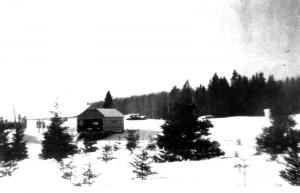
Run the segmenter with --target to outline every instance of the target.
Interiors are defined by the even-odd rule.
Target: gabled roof
[[[97,108],[96,110],[100,112],[104,117],[124,117],[124,115],[122,113],[115,109],[111,109]]]

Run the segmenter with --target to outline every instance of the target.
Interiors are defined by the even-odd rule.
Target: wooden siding
[[[118,110],[115,117],[111,115],[105,116],[98,110],[100,109],[87,109],[77,117],[77,131],[80,132],[91,131],[109,133],[119,132],[123,132],[124,130],[124,119],[122,114],[122,116],[118,116]],[[95,126],[94,122],[98,122]]]
[[[124,131],[124,119],[121,117],[110,117],[106,118],[103,118],[103,131],[106,132],[120,132]]]

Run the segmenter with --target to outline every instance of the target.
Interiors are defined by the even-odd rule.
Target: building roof
[[[115,109],[111,109],[97,108],[96,110],[100,112],[104,117],[124,117],[124,115],[122,113]]]

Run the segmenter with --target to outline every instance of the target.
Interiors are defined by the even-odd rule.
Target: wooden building
[[[124,130],[124,115],[117,110],[115,109],[90,108],[89,108],[84,111],[84,112],[77,116],[77,129],[78,133],[92,132],[99,133],[112,133],[123,132]]]

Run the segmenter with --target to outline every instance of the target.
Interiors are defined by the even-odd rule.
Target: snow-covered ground
[[[98,159],[101,155],[101,150],[90,154],[90,157],[83,154],[74,155],[74,161],[77,167],[75,171],[78,177],[73,179],[73,182],[80,181],[79,173],[82,173],[82,169],[90,159],[95,173],[99,174],[94,184],[90,186],[77,187],[73,185],[67,180],[61,178],[61,172],[57,163],[52,160],[41,160],[38,155],[42,147],[39,142],[42,138],[41,134],[36,131],[27,129],[27,136],[30,142],[28,145],[30,155],[29,159],[22,161],[17,165],[19,169],[15,171],[11,177],[0,178],[0,186],[1,192],[8,192],[15,193],[20,192],[25,193],[82,192],[86,193],[107,192],[176,192],[235,193],[245,192],[254,193],[279,193],[277,192],[288,193],[299,192],[299,187],[294,187],[290,185],[279,176],[279,171],[285,167],[282,163],[275,161],[269,161],[269,156],[264,154],[260,155],[255,155],[255,137],[261,133],[263,127],[270,125],[268,117],[232,117],[228,118],[220,118],[210,119],[215,126],[209,131],[212,133],[211,138],[218,141],[225,152],[225,156],[208,160],[196,161],[188,161],[168,163],[156,163],[152,164],[154,170],[157,174],[150,176],[147,180],[143,181],[134,178],[131,167],[128,162],[132,161],[132,156],[125,148],[125,140],[120,140],[122,149],[115,153],[116,159],[106,163]],[[161,131],[160,126],[165,121],[161,120],[150,120],[129,121],[125,120],[125,129],[140,129],[140,134],[144,135],[143,139],[148,138],[145,136],[156,134]],[[100,148],[107,144],[114,144],[119,138],[115,137],[100,141],[97,145]],[[235,164],[243,164],[247,165],[246,170],[235,168]],[[299,124],[300,122],[300,114],[294,117]]]

